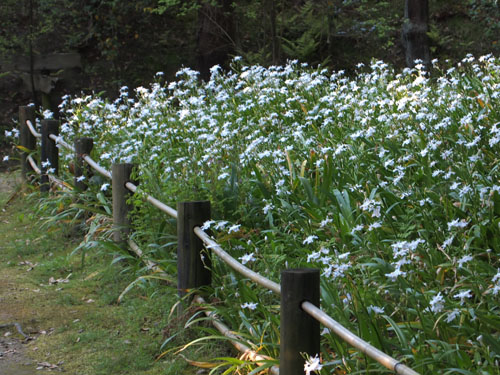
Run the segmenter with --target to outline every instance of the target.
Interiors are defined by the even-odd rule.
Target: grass
[[[156,284],[145,284],[133,289],[126,295],[121,304],[117,304],[117,297],[134,278],[122,263],[112,264],[113,256],[98,248],[86,254],[87,260],[82,268],[80,256],[69,256],[82,239],[73,228],[61,222],[56,229],[47,230],[33,208],[37,205],[38,194],[31,194],[30,188],[24,185],[17,185],[15,198],[8,190],[0,192],[0,207],[5,207],[0,214],[0,236],[3,240],[0,251],[3,260],[0,265],[0,297],[3,303],[0,319],[19,321],[23,328],[37,338],[26,346],[28,355],[38,362],[60,363],[66,373],[95,375],[102,374],[194,374],[199,369],[188,365],[183,358],[170,354],[156,361],[162,341],[173,332],[181,331],[180,335],[172,340],[172,345],[181,345],[197,337],[194,331],[181,329],[186,317],[171,316],[170,310],[177,301],[177,292],[173,288]],[[207,358],[216,351],[226,356],[228,347],[208,347],[188,349],[186,357],[198,359]],[[5,181],[11,181],[16,177],[16,173],[2,175]],[[65,282],[50,284],[51,279],[69,279]]]

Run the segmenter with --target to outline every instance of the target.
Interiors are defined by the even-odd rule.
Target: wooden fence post
[[[319,322],[314,319],[301,309],[301,305],[303,301],[308,301],[319,307],[320,297],[320,274],[318,269],[298,269],[282,270],[281,275],[280,339],[280,373],[288,375],[303,375],[305,359],[302,354],[307,353],[310,357],[320,353],[320,327]]]
[[[59,135],[59,120],[42,120],[41,135],[41,157],[40,161],[42,174],[41,175],[41,183],[40,190],[47,193],[50,189],[49,177],[48,174],[52,174],[57,175],[59,170],[58,152],[58,148],[55,141],[48,137],[50,134]]]
[[[36,125],[35,110],[34,106],[19,106],[19,138],[20,144],[25,150],[21,151],[21,155],[22,175],[25,180],[28,174],[33,171],[33,170],[27,159],[29,154],[26,150],[34,150],[36,146],[36,138],[32,134],[25,122],[28,120],[35,126]]]
[[[129,213],[133,206],[126,202],[132,193],[127,189],[125,185],[127,182],[131,182],[130,176],[133,169],[134,165],[129,163],[112,164],[112,188],[113,222],[114,229],[113,238],[120,246],[125,246],[130,230],[130,222]]]
[[[209,201],[200,201],[196,202],[182,202],[177,204],[177,218],[178,258],[177,262],[178,274],[178,290],[181,297],[185,295],[190,289],[210,285],[211,283],[211,269],[210,256],[203,255],[204,247],[203,242],[194,234],[193,229],[197,226],[202,226],[204,222],[210,219],[211,210]]]
[[[74,144],[75,149],[74,172],[74,184],[78,191],[84,191],[88,188],[88,184],[86,180],[90,177],[91,173],[91,169],[89,167],[85,168],[84,165],[83,155],[89,155],[93,147],[93,138],[76,138]],[[80,179],[83,175],[84,179]]]

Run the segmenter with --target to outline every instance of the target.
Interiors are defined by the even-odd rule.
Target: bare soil
[[[24,293],[26,288],[19,288],[16,284],[16,274],[1,272],[0,277],[0,324],[3,328],[0,328],[0,375],[27,375],[36,374],[36,369],[37,365],[25,355],[27,350],[26,345],[29,341],[22,336],[13,325],[5,326],[17,322],[25,322],[30,314],[25,305]],[[32,328],[27,326],[22,328],[24,333],[29,335]]]
[[[27,357],[27,344],[32,340],[24,337],[19,333],[13,323],[29,322],[34,323],[33,311],[29,310],[30,290],[19,277],[15,269],[4,268],[0,274],[0,375],[31,375],[37,373],[36,367],[43,367]],[[5,203],[18,191],[21,181],[19,173],[0,173],[0,196],[7,197],[6,201],[2,201],[0,206],[2,210]],[[22,332],[29,336],[36,331],[32,325],[20,325]],[[1,220],[1,225],[6,224],[5,220]]]

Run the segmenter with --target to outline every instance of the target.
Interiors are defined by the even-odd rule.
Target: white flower
[[[53,113],[52,111],[48,110],[44,110],[42,114],[43,118],[46,119],[52,119],[54,114]]]
[[[209,221],[205,221],[201,228],[202,230],[206,230],[210,228],[213,223],[214,225],[215,221],[213,220],[207,220]]]
[[[310,375],[311,372],[316,372],[322,369],[323,366],[320,363],[320,359],[317,354],[313,357],[311,357],[307,360],[306,361],[304,365],[304,370],[306,375]]]
[[[338,259],[340,260],[347,259],[350,254],[350,252],[348,252],[338,255]]]
[[[462,268],[464,263],[466,263],[474,259],[473,258],[473,257],[469,255],[465,255],[457,261],[459,269],[460,268]]]
[[[430,305],[429,307],[432,312],[437,313],[441,312],[443,310],[444,306],[444,299],[440,291],[437,295],[432,298],[429,304]]]
[[[254,261],[257,259],[254,257],[254,253],[249,253],[251,254],[246,254],[238,258],[239,259],[240,259],[243,265],[249,262]]]
[[[332,219],[328,218],[325,219],[320,222],[320,227],[322,228],[324,227],[333,221]]]
[[[452,241],[453,243],[454,236],[451,236],[445,240],[441,246],[444,249],[451,245]]]
[[[307,237],[303,242],[304,246],[306,244],[310,244],[314,242],[314,240],[318,238],[316,235],[311,235]]]
[[[237,232],[239,231],[241,225],[239,224],[237,225],[233,225],[228,229],[228,233]]]
[[[453,297],[457,299],[460,299],[460,305],[463,305],[465,298],[471,298],[472,296],[471,290],[467,290],[463,291],[454,295]]]
[[[49,160],[47,159],[46,161],[42,162],[41,163],[42,168],[46,168],[50,166],[51,166],[51,164]]]
[[[449,323],[453,321],[456,317],[460,315],[460,311],[457,309],[455,309],[449,313],[446,319],[446,322]]]
[[[106,183],[102,184],[102,185],[100,189],[102,191],[106,191],[110,185],[109,183]]]
[[[368,312],[374,312],[376,314],[380,314],[384,313],[384,307],[380,307],[372,305],[371,305],[367,307]]]
[[[218,176],[218,180],[222,180],[227,178],[229,177],[229,173],[225,172],[223,173]]]
[[[257,308],[258,304],[259,303],[255,303],[249,302],[251,303],[246,302],[245,303],[240,305],[241,308],[243,309],[247,308],[251,310],[255,310]]]
[[[215,229],[218,230],[224,229],[225,227],[228,223],[227,221],[220,221],[215,225]]]
[[[272,203],[267,203],[265,207],[264,205],[263,212],[265,214],[266,214],[275,207],[274,206]]]
[[[7,155],[3,157],[3,162],[5,162],[9,160],[9,156]]]
[[[358,225],[352,229],[350,233],[352,234],[350,235],[352,235],[357,232],[362,230],[364,227],[364,226],[360,224],[361,225]]]
[[[330,329],[329,329],[325,327],[324,327],[320,334],[321,335],[323,336],[324,335],[330,334]]]
[[[392,282],[396,281],[397,277],[400,276],[406,276],[406,272],[402,271],[398,268],[396,270],[391,273],[385,274],[386,277],[390,278]]]
[[[368,231],[372,231],[373,229],[380,228],[381,226],[381,222],[375,222],[371,224],[368,227]]]
[[[81,181],[85,180],[85,176],[83,175],[79,176],[76,178],[77,183],[78,182],[82,182]]]
[[[449,231],[453,228],[464,228],[470,223],[467,221],[465,221],[465,219],[458,221],[460,220],[456,219],[449,222],[448,223],[448,231]]]

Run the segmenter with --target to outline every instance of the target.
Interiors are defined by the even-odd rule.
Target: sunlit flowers
[[[320,359],[317,354],[313,357],[311,357],[307,359],[304,365],[304,369],[305,375],[310,375],[312,371],[313,372],[317,372],[321,370],[323,366],[320,362]]]

